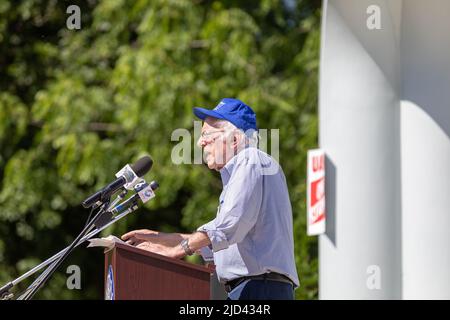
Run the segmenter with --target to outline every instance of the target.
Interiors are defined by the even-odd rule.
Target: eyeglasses
[[[205,131],[201,133],[201,137],[204,139],[209,139],[212,135],[214,133],[220,132],[224,132],[224,130],[216,130],[214,131]]]

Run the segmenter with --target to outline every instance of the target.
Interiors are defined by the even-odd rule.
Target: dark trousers
[[[278,281],[268,280],[255,280],[251,279],[243,282],[233,289],[232,291],[228,293],[228,300],[294,300],[294,292],[293,285],[288,283]]]

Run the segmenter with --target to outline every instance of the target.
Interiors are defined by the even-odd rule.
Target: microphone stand
[[[111,199],[107,199],[107,200],[100,208],[99,212],[95,215],[93,219],[87,223],[87,224],[63,254],[50,266],[48,268],[45,272],[44,276],[31,287],[29,293],[25,294],[24,300],[28,300],[32,298],[35,294],[47,281],[50,277],[67,257],[73,250],[78,242],[85,236],[94,225],[101,216],[103,214],[106,212],[105,209],[108,205]]]
[[[112,205],[105,211],[104,208],[108,206],[104,204],[100,209],[101,209],[92,220],[88,222],[79,235],[70,245],[56,254],[19,277],[0,288],[0,299],[4,300],[13,298],[13,294],[9,293],[9,290],[17,284],[43,268],[51,264],[18,298],[18,300],[26,299],[27,300],[32,298],[37,291],[48,279],[73,249],[127,215],[132,212],[138,209],[138,201],[136,198],[136,201],[130,208],[114,217],[113,218],[112,214],[108,211],[112,209],[113,204],[118,202],[118,200],[114,201]],[[122,193],[122,198],[125,196]],[[96,228],[92,230],[95,226]]]

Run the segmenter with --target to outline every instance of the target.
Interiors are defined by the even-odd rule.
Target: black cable
[[[26,297],[27,299],[31,299],[40,287],[42,287],[50,277],[56,270],[65,259],[73,250],[79,241],[88,231],[88,227],[94,224],[99,217],[105,212],[104,208],[106,208],[109,204],[110,200],[108,199],[100,208],[99,212],[95,216],[83,229],[73,242],[71,244],[65,253],[57,260],[44,271],[46,274],[42,281],[36,284],[34,288],[32,288],[30,292]]]
[[[49,267],[41,273],[23,293],[19,295],[19,297],[25,295],[24,298],[26,298],[29,294],[30,290],[32,289],[39,283],[40,279],[46,276],[50,270],[50,269],[54,267],[56,263],[56,259]],[[85,230],[90,221],[92,214],[96,208],[95,206],[92,206],[87,219],[83,228],[83,230]]]
[[[95,206],[92,206],[89,214],[85,224],[83,228],[83,229],[86,228],[86,227],[88,224],[92,215],[93,211],[95,210]]]

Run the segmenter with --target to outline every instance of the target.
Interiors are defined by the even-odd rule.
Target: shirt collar
[[[234,157],[230,159],[220,171],[222,182],[223,186],[226,186],[232,174],[232,173],[237,161],[237,156],[239,155],[235,155]]]
[[[225,187],[227,184],[239,159],[239,157],[240,153],[244,150],[241,150],[241,151],[230,159],[220,171],[222,182],[223,186]]]

